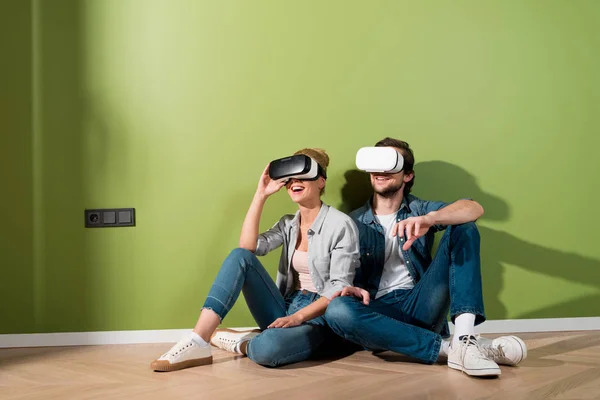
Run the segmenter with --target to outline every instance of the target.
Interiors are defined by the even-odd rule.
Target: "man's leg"
[[[480,260],[480,237],[476,226],[473,222],[464,224],[448,227],[441,241],[432,263],[418,284],[407,294],[406,299],[402,304],[403,310],[421,324],[429,326],[437,333],[445,325],[449,306],[451,319],[455,326],[455,331],[452,343],[458,349],[461,338],[474,337],[474,326],[485,321]],[[504,336],[491,341],[480,341],[479,345],[483,354],[498,364],[516,365],[527,357],[527,349],[525,343],[517,336]],[[444,341],[441,347],[445,350],[445,355],[449,355],[450,348],[448,342]]]
[[[352,322],[344,317],[344,313],[359,321],[354,315],[363,312],[384,315],[396,321],[387,321],[392,325],[401,324],[411,326],[413,335],[405,335],[401,338],[392,338],[384,343],[382,348],[392,350],[421,359],[422,350],[415,351],[414,343],[430,342],[432,336],[437,337],[446,322],[446,317],[449,305],[453,316],[472,313],[479,322],[484,321],[479,254],[479,236],[474,223],[448,227],[440,243],[435,258],[423,277],[412,290],[392,292],[398,298],[395,305],[377,310],[372,307],[377,300],[368,307],[361,307],[359,302],[343,310],[338,310],[337,315],[329,311],[333,303],[328,307],[328,319],[341,321],[345,329],[338,323],[333,322],[332,327],[337,332],[348,339],[362,344],[371,349],[375,343],[361,343],[361,339],[357,337],[355,330],[364,330],[372,328],[358,322],[356,327],[351,326]],[[437,360],[439,354],[431,355],[431,362]],[[385,301],[392,293],[381,299]],[[422,338],[412,336],[423,334]],[[401,339],[408,343],[400,343]],[[441,346],[436,346],[439,352]],[[361,316],[368,319],[373,317]],[[476,287],[472,291],[471,286]],[[362,331],[361,336],[366,334]]]
[[[339,297],[332,300],[327,309],[325,316],[326,321],[335,333],[348,340],[371,350],[389,350],[404,354],[429,364],[434,363],[438,357],[442,339],[439,334],[403,321],[411,319],[403,313],[397,303],[396,292],[392,292],[380,299],[374,300],[366,307],[360,300],[353,297]]]
[[[434,258],[431,264],[421,279],[412,290],[408,291],[401,305],[404,312],[414,318],[416,324],[430,329],[439,333],[446,322],[447,313],[450,308],[451,319],[455,324],[457,333],[456,338],[465,335],[474,335],[474,326],[485,321],[482,291],[480,256],[480,240],[477,228],[474,222],[448,227],[441,240]],[[466,316],[466,322],[461,325],[459,319]]]
[[[476,376],[499,375],[500,370],[493,357],[480,346],[475,337],[474,326],[485,321],[483,303],[479,245],[480,243],[478,231],[474,223],[465,224],[448,227],[441,241],[433,261],[422,278],[412,290],[407,293],[402,304],[403,311],[414,318],[417,322],[439,332],[445,323],[449,305],[451,318],[455,325],[455,334],[451,344],[447,342],[442,342],[442,353],[448,356],[448,366]],[[511,340],[509,344],[518,343]]]

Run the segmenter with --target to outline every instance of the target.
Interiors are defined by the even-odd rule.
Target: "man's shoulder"
[[[369,205],[368,204],[364,204],[364,205],[352,211],[348,214],[350,218],[356,222],[357,221],[358,221],[366,214],[369,209]]]
[[[420,203],[424,202],[424,200],[412,194],[409,194],[405,196],[406,200],[409,205],[412,203]]]

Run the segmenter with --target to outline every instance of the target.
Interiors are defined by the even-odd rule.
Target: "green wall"
[[[0,182],[1,186],[0,193],[0,333],[30,331],[34,328],[34,254],[33,199],[34,192],[33,177],[33,134],[32,81],[32,37],[31,4],[26,1],[0,1]]]
[[[415,194],[444,201],[469,196],[481,201],[487,213],[479,222],[483,239],[484,294],[489,319],[599,316],[600,306],[600,247],[596,243],[598,184],[600,132],[600,5],[597,1],[514,1],[480,2],[340,1],[35,0],[1,2],[0,112],[2,195],[0,310],[1,333],[183,328],[192,326],[223,258],[237,245],[241,224],[259,175],[267,162],[303,147],[324,147],[332,157],[325,201],[346,210],[362,202],[363,175],[352,172],[355,150],[388,135],[409,141],[417,156]],[[83,229],[83,208],[136,207],[137,228]],[[261,226],[266,228],[295,207],[283,192],[268,201]],[[232,327],[254,324],[242,301],[225,322]],[[263,259],[274,274],[278,253]]]

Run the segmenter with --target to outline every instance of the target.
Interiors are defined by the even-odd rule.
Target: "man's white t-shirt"
[[[375,215],[378,221],[383,227],[385,231],[385,253],[384,266],[376,298],[381,297],[390,292],[400,289],[410,289],[414,287],[413,281],[409,274],[409,272],[405,265],[403,257],[400,250],[397,236],[393,237],[391,235],[392,230],[396,222],[396,213],[388,215]]]

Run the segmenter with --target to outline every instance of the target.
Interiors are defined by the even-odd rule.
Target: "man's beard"
[[[375,189],[374,190],[377,194],[385,198],[391,198],[395,196],[398,191],[402,190],[403,186],[402,182],[401,184],[388,187],[383,190],[379,191]]]

